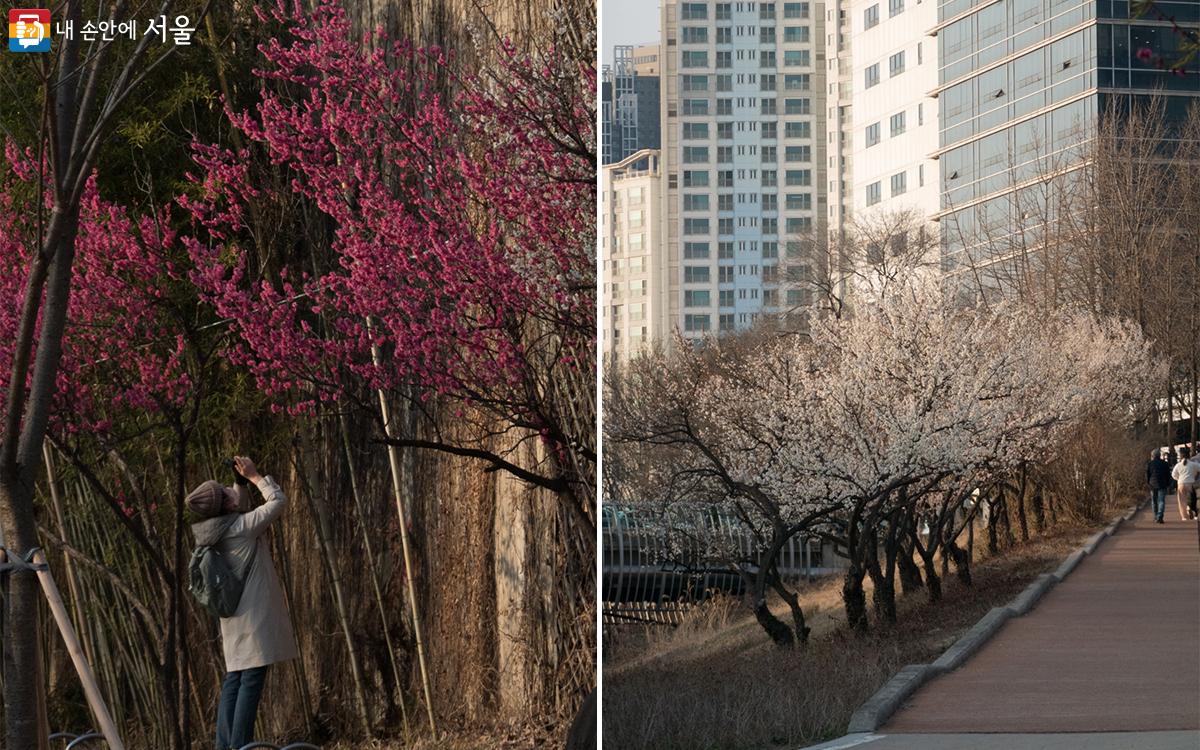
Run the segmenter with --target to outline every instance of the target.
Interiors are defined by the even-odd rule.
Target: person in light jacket
[[[248,510],[248,497],[244,488],[223,486],[215,480],[205,482],[190,492],[184,502],[196,520],[191,527],[197,545],[213,545],[229,562],[234,571],[246,576],[243,592],[234,616],[219,619],[226,670],[217,714],[216,750],[236,750],[251,742],[267,670],[270,665],[296,658],[298,651],[281,587],[264,533],[286,508],[287,498],[273,478],[261,475],[249,457],[234,457],[234,469],[258,488],[266,502],[256,509]]]
[[[1189,506],[1190,497],[1193,489],[1200,481],[1200,463],[1193,459],[1187,446],[1179,448],[1179,461],[1172,470],[1172,477],[1177,483],[1177,501],[1181,519],[1185,521],[1195,518],[1195,514]]]

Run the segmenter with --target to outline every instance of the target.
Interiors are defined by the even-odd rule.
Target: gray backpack
[[[229,562],[214,545],[200,545],[193,551],[189,564],[189,591],[205,608],[218,617],[224,618],[233,616],[236,612],[249,574],[253,567],[259,542],[255,540],[253,551],[241,576],[235,574]]]

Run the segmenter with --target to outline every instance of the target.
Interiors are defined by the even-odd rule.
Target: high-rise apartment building
[[[660,217],[662,184],[659,151],[642,150],[616,164],[603,166],[601,176],[600,250],[603,261],[600,347],[604,357],[627,360],[651,342],[669,340],[672,330],[668,307],[667,259],[661,248],[661,224]]]
[[[825,228],[824,184],[826,174],[824,20],[809,2],[727,2],[664,0],[662,7],[662,94],[663,248],[667,259],[670,320],[689,338],[750,327],[762,313],[779,311],[789,300],[780,298],[780,257],[803,254],[804,239]]]
[[[658,75],[658,45],[615,46],[614,64],[604,69],[601,90],[602,134],[602,164],[610,164],[622,161],[634,153],[643,149],[657,149],[660,144],[660,79]]]
[[[937,149],[937,99],[931,95],[937,85],[937,40],[926,34],[936,25],[937,5],[933,0],[854,0],[848,4],[851,45],[853,135],[852,160],[852,215],[863,217],[879,213],[931,215],[937,210],[937,162],[932,155]]]
[[[1046,200],[1057,182],[1073,180],[1085,160],[1086,143],[1112,100],[1165,94],[1167,118],[1181,121],[1188,105],[1200,96],[1200,77],[1193,72],[1182,76],[1157,66],[1179,59],[1188,34],[1200,32],[1200,2],[1156,0],[1153,13],[1133,18],[1127,0],[940,0],[935,24],[930,30],[938,44],[938,80],[933,92],[939,100],[939,207],[944,267],[952,275],[971,267],[990,269],[991,284],[1002,289],[1006,254],[1015,241],[1035,249],[1056,208]]]

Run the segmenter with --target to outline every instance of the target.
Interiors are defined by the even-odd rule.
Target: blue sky
[[[657,41],[659,37],[659,10],[660,4],[658,0],[602,0],[601,4],[602,64],[611,64],[613,59],[613,46],[625,44],[633,45]]]

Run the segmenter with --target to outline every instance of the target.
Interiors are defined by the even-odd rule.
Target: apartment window
[[[718,220],[718,234],[723,235],[732,235],[734,232],[733,218],[722,218]]]
[[[785,80],[785,89],[789,91],[806,91],[810,90],[810,74],[789,74],[784,76]]]
[[[871,29],[879,23],[879,8],[878,3],[867,8],[864,12],[864,30]]]
[[[792,236],[806,234],[812,230],[812,219],[809,217],[795,217],[787,219],[786,224],[786,230],[787,234]]]
[[[906,192],[906,172],[902,172],[891,176],[891,196],[895,197]]]
[[[773,115],[777,114],[777,100],[774,98],[763,98],[760,103],[760,111],[762,115]]]
[[[732,3],[717,3],[715,6],[715,16],[716,20],[730,20],[731,18]]]
[[[688,314],[684,316],[684,327],[686,332],[706,332],[711,330],[710,319],[710,315],[702,315]]]
[[[760,68],[776,68],[776,53],[771,50],[764,50],[761,55],[760,60]]]
[[[733,202],[733,194],[724,194],[718,196],[718,211],[734,211]]]
[[[760,20],[774,20],[776,4],[772,2],[770,3],[764,2],[759,4],[760,6]],[[753,8],[753,4],[751,4],[751,9]]]
[[[732,116],[732,99],[716,99],[716,116]]]
[[[719,271],[718,282],[723,284],[728,283],[734,283],[734,270],[733,266],[720,266]]]
[[[811,100],[808,98],[789,98],[785,100],[785,114],[790,115],[806,115],[811,114]]]
[[[764,121],[762,124],[761,133],[763,139],[777,139],[777,122],[771,121]]]
[[[684,170],[683,175],[683,185],[685,188],[694,187],[707,187],[709,184],[709,171]]]
[[[700,26],[698,27],[683,27],[681,31],[681,39],[683,44],[705,44],[708,40],[708,31],[707,27]]]
[[[644,227],[644,213],[640,210],[630,210],[627,215],[629,228],[634,229]]]
[[[735,330],[735,318],[734,314],[721,314],[719,317],[719,331],[728,332]]]
[[[682,88],[684,92],[697,91],[708,91],[708,75],[694,75],[686,74],[682,76]]]
[[[785,205],[787,210],[811,210],[812,206],[812,198],[810,193],[788,193],[786,197]]]
[[[764,26],[760,28],[760,44],[776,44],[776,28],[773,26]]]
[[[761,197],[762,210],[767,211],[778,211],[778,195],[771,193],[764,193]]]
[[[918,168],[919,182],[919,186],[924,186],[924,166],[922,163]]]
[[[685,194],[683,197],[683,210],[688,212],[699,211],[708,211],[710,206],[708,194],[702,193],[700,194]]]
[[[735,294],[734,290],[719,290],[718,295],[718,305],[721,307],[735,307]],[[733,268],[728,268],[731,273]]]
[[[893,138],[905,132],[906,126],[906,112],[901,112],[891,116],[890,121],[890,133]]]
[[[918,126],[923,125],[923,103],[918,103]]]
[[[684,2],[681,8],[681,20],[703,20],[707,19],[707,3],[703,2]]]
[[[689,266],[684,266],[684,283],[710,283],[711,279],[711,271],[709,266]]]
[[[774,146],[763,146],[761,153],[762,158],[761,159],[762,163],[774,163],[777,159],[777,148]]]
[[[866,68],[864,72],[865,79],[864,86],[866,88],[870,88],[878,84],[880,80],[879,75],[879,64],[877,63]]]
[[[762,233],[765,235],[778,235],[778,220],[775,218],[768,218],[764,217],[762,220]]]
[[[683,149],[683,163],[709,163],[709,151],[707,147],[693,146],[685,146]]]
[[[731,53],[728,51],[718,51],[716,54],[716,62],[715,67],[718,69],[728,69],[732,67]]]
[[[773,92],[777,89],[776,80],[776,76],[773,74],[763,74],[760,79],[760,91],[769,92]]]
[[[881,183],[877,181],[867,186],[866,191],[866,203],[868,206],[872,206],[880,202],[882,198],[881,193]]]
[[[785,43],[808,43],[810,40],[810,30],[808,26],[787,26],[784,30],[784,39]]]
[[[762,257],[765,259],[774,259],[778,258],[778,243],[772,241],[762,242]]]
[[[717,138],[720,140],[730,140],[733,136],[732,122],[719,122],[717,125]]]
[[[905,55],[904,51],[889,56],[889,76],[894,77],[904,72],[905,68]]]
[[[805,146],[787,146],[785,150],[785,161],[790,162],[811,162],[811,146],[803,145]]]
[[[787,122],[785,125],[785,137],[790,138],[811,138],[811,122]]]
[[[710,245],[706,242],[684,242],[684,259],[689,260],[708,259],[710,256]]]
[[[785,67],[808,67],[810,64],[810,50],[789,50],[784,52],[784,61]]]
[[[710,233],[709,228],[710,226],[708,218],[684,218],[683,235],[706,235]]]
[[[704,68],[708,66],[708,56],[707,51],[695,51],[685,50],[682,54],[682,58],[681,67],[686,68]]]
[[[723,164],[732,163],[733,150],[731,146],[718,146],[717,151],[717,164]]]
[[[732,241],[724,241],[719,243],[719,253],[718,258],[724,260],[729,259],[733,259],[734,255],[734,247]]]
[[[716,87],[717,92],[731,92],[733,88],[733,80],[731,74],[718,74],[716,77],[717,89]]]
[[[761,186],[766,187],[775,187],[777,184],[777,172],[774,170],[762,170]]]
[[[733,187],[733,174],[732,170],[718,171],[718,188]]]
[[[784,2],[784,19],[805,19],[809,18],[809,2]]]
[[[893,17],[904,11],[904,0],[889,0],[889,17]]]
[[[682,105],[682,115],[699,115],[703,116],[709,114],[708,99],[684,99]]]
[[[684,122],[682,129],[682,138],[685,140],[705,140],[709,137],[708,123],[700,122]]]
[[[785,176],[785,185],[790,187],[797,186],[810,186],[812,183],[812,175],[811,170],[806,169],[804,170],[787,170]]]
[[[870,147],[879,143],[881,139],[880,128],[880,123],[876,122],[866,127],[866,147]]]
[[[718,27],[716,30],[715,39],[715,43],[719,45],[724,44],[732,44],[732,31],[731,27]]]

